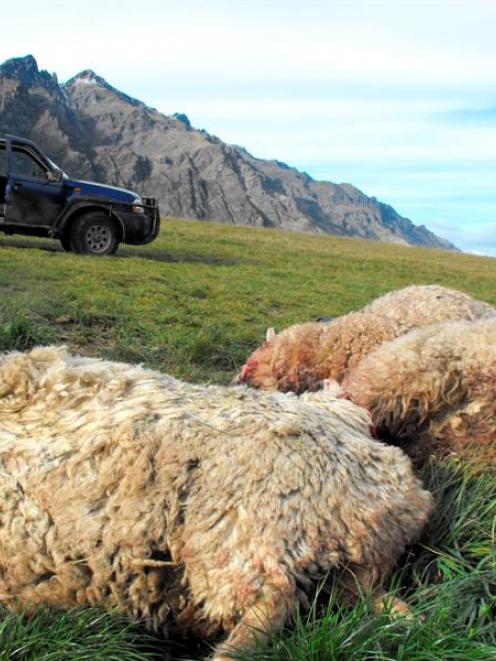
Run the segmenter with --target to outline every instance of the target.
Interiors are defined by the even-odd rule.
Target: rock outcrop
[[[227,144],[203,130],[194,129],[186,115],[178,113],[168,116],[117,90],[91,70],[85,70],[60,86],[56,76],[40,70],[33,56],[10,59],[0,66],[0,133],[13,133],[38,141],[63,169],[78,178],[88,178],[154,195],[159,198],[162,214],[248,225],[280,228],[299,231],[361,237],[395,243],[454,249],[452,244],[398,214],[393,208],[366,195],[352,185],[312,180],[310,176],[280,162],[257,159],[241,147]]]

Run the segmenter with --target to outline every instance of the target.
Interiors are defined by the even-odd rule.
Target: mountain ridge
[[[194,128],[185,113],[166,115],[117,89],[91,69],[86,69],[60,85],[56,75],[39,70],[34,56],[30,55],[20,58],[13,58],[0,65],[0,132],[19,134],[39,142],[56,161],[75,176],[92,179],[157,195],[162,214],[248,225],[272,227],[307,232],[359,237],[407,245],[417,245],[456,250],[453,244],[437,236],[424,226],[418,226],[398,214],[391,206],[366,195],[353,185],[314,180],[311,176],[277,160],[266,160],[255,157],[243,147],[228,144],[204,130]]]

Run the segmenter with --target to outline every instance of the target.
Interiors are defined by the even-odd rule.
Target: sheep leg
[[[342,598],[348,603],[353,604],[358,600],[359,596],[367,592],[371,594],[373,608],[376,613],[380,613],[387,609],[394,614],[408,616],[411,612],[410,607],[402,600],[392,595],[387,594],[378,578],[378,574],[371,568],[369,569],[352,567],[339,579],[339,587]]]
[[[294,602],[294,596],[273,587],[266,587],[253,606],[246,611],[241,620],[232,631],[226,641],[216,648],[212,661],[232,661],[233,656],[249,649],[259,642],[266,641],[274,631],[282,627]]]
[[[381,613],[387,609],[391,614],[408,617],[412,615],[412,611],[406,602],[393,595],[388,595],[382,586],[377,588],[373,592],[373,601],[372,601],[374,612]]]

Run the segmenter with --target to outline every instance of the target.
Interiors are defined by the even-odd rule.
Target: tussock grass
[[[189,380],[228,383],[249,352],[263,340],[267,326],[279,328],[321,316],[336,316],[360,307],[387,291],[411,284],[437,283],[457,288],[496,305],[496,259],[372,243],[360,240],[311,236],[190,221],[167,220],[157,241],[146,247],[122,247],[116,257],[97,259],[66,254],[49,240],[0,237],[0,350],[25,349],[37,344],[61,343],[84,353],[145,364]],[[450,461],[431,463],[422,477],[436,499],[436,512],[421,541],[406,553],[389,582],[388,590],[410,604],[413,616],[408,619],[373,613],[366,596],[353,609],[337,605],[334,593],[315,599],[309,612],[297,612],[295,623],[273,637],[271,643],[242,658],[249,660],[341,661],[347,659],[418,661],[496,660],[496,470],[474,475],[462,465]],[[29,617],[4,614],[0,621],[0,659],[40,660],[91,659],[145,660],[158,657],[157,651],[170,659],[206,657],[208,650],[152,639],[120,618],[89,609],[64,613],[45,611]]]
[[[85,661],[144,661],[156,659],[159,649],[156,641],[118,614],[107,613],[94,609],[76,609],[66,612],[42,610],[30,615],[16,614],[0,611],[0,659],[14,659],[18,661],[66,661],[70,660]]]
[[[244,661],[275,660],[305,661],[310,660],[340,661],[344,659],[360,659],[388,661],[419,661],[496,659],[496,557],[495,538],[496,494],[494,474],[472,475],[455,462],[434,462],[425,469],[424,482],[436,497],[436,512],[420,543],[406,553],[390,580],[388,593],[407,601],[412,610],[409,618],[397,617],[389,613],[375,614],[366,595],[353,609],[338,605],[334,591],[328,600],[315,599],[308,613],[298,611],[294,625],[275,635],[268,648],[260,646],[256,652],[241,657]]]
[[[0,302],[0,351],[23,350],[29,349],[37,345],[51,343],[54,339],[54,334],[51,328],[47,325],[38,321],[31,317],[25,312],[16,308],[16,306],[6,301]]]
[[[361,601],[353,608],[344,608],[336,603],[334,595],[323,610],[313,609],[307,614],[298,613],[293,627],[275,635],[268,646],[261,646],[252,654],[239,657],[245,661],[341,661],[345,659],[360,659],[387,661],[436,661],[448,659],[453,661],[470,660],[486,660],[496,658],[493,644],[482,640],[469,629],[456,624],[453,619],[452,592],[448,592],[440,599],[431,598],[408,619],[395,617],[387,613],[379,615],[373,612],[367,601]]]
[[[496,570],[496,493],[494,472],[475,474],[471,472],[462,465],[446,461],[432,463],[424,470],[423,479],[427,487],[434,495],[436,502],[436,508],[424,537],[424,546],[430,550],[432,557],[428,568],[448,579],[468,570],[486,567]]]

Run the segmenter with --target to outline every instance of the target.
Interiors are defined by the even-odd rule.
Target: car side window
[[[14,147],[12,153],[12,169],[14,174],[38,178],[39,179],[46,179],[46,170],[30,153],[23,149]]]
[[[6,153],[5,148],[4,146],[0,146],[0,177],[5,178],[6,176]]]

